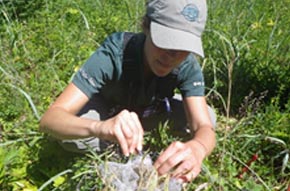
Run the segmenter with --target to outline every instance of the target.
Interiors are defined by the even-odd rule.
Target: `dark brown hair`
[[[150,30],[150,26],[151,20],[146,14],[145,16],[143,16],[141,24],[141,27],[144,33],[147,29],[149,31]]]

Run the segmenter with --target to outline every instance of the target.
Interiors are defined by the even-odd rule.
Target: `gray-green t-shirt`
[[[133,92],[128,83],[128,81],[124,80],[123,57],[124,48],[123,47],[123,40],[124,32],[115,33],[107,37],[103,43],[86,62],[75,75],[72,82],[84,93],[90,98],[97,94],[101,94],[110,104],[125,106],[133,99],[134,106],[139,107],[145,107],[151,104],[155,100],[157,86],[156,81],[162,77],[155,76],[151,82],[147,82],[144,80],[143,67],[143,53],[144,43],[146,36],[142,33],[135,34],[137,40],[135,53],[137,58],[136,61],[136,76],[138,76],[138,81],[140,82],[137,87],[135,85],[134,96],[132,97]],[[178,66],[177,83],[177,87],[184,97],[195,96],[204,96],[204,84],[203,75],[199,64],[193,54],[191,54]]]

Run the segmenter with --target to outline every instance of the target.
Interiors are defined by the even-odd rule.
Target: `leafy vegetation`
[[[32,190],[109,190],[108,185],[103,185],[96,168],[101,162],[109,160],[124,160],[114,156],[115,150],[101,154],[91,153],[85,156],[66,152],[57,143],[38,131],[38,122],[42,114],[64,88],[80,65],[90,56],[108,34],[117,31],[140,31],[139,22],[144,12],[144,1],[114,0],[62,0],[48,1],[0,0],[0,153],[0,190],[7,191]],[[290,103],[289,99],[290,69],[290,29],[289,0],[274,1],[266,0],[234,1],[208,0],[209,17],[204,37],[205,59],[201,60],[208,88],[207,93],[209,103],[215,108],[218,114],[217,136],[218,140],[217,147],[204,163],[201,175],[193,182],[185,186],[183,190],[285,190],[290,183],[289,147],[290,143]],[[158,153],[176,137],[167,134],[170,129],[167,124],[162,124],[155,132],[146,134],[145,141],[146,148]]]
[[[290,61],[289,47],[290,37],[289,27],[290,21],[289,14],[286,7],[290,5],[289,0],[274,2],[269,0],[263,1],[258,0],[256,1],[229,1],[225,2],[217,1],[209,1],[208,5],[212,8],[209,12],[209,20],[207,24],[207,30],[204,37],[207,56],[205,63],[205,69],[208,85],[213,90],[219,92],[226,100],[230,100],[232,106],[230,112],[234,115],[237,111],[244,97],[249,95],[253,91],[257,97],[262,92],[267,92],[264,100],[266,104],[270,103],[272,97],[279,97],[281,108],[289,100],[289,85]]]

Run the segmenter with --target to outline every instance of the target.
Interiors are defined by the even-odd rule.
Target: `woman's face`
[[[171,50],[158,48],[158,47],[153,44],[151,37],[150,32],[146,34],[145,47],[144,46],[145,61],[151,70],[154,74],[160,77],[166,76],[168,74],[176,67],[188,56],[189,52],[185,51]]]

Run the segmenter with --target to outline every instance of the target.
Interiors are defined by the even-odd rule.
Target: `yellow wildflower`
[[[68,8],[66,12],[67,12],[73,15],[77,14],[80,12],[76,9],[72,8]]]
[[[271,19],[269,19],[267,23],[267,26],[274,26],[275,24],[275,22]]]
[[[262,28],[262,26],[260,22],[254,22],[251,26],[252,29],[258,29]]]
[[[77,72],[79,70],[80,66],[75,66],[74,68],[74,72]]]

